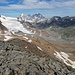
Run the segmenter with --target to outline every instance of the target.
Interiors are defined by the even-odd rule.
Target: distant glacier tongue
[[[20,22],[17,21],[17,18],[8,17],[2,18],[4,17],[0,17],[0,19],[3,25],[10,31],[14,33],[20,31],[27,34],[33,34],[25,28],[23,26]]]

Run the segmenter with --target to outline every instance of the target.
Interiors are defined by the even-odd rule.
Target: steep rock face
[[[0,31],[4,33],[4,31],[8,31],[8,30],[4,25],[3,27],[1,20],[0,23]]]
[[[28,43],[24,41],[17,39],[15,39],[7,42],[0,41],[0,75],[75,75],[75,73],[73,69],[69,67],[68,67],[64,64],[58,61],[56,61],[52,59],[48,56],[47,55],[43,56],[36,55],[36,54],[29,49],[27,48],[28,47],[24,48],[17,43],[22,43],[26,46],[27,46]]]

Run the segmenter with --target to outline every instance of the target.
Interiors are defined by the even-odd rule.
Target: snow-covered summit
[[[45,19],[45,17],[40,14],[40,13],[32,15],[33,16],[29,15],[31,14],[25,15],[22,13],[18,18],[18,20],[22,22],[23,21],[28,22],[32,22],[30,23],[36,22],[42,19]]]
[[[20,16],[23,17],[24,15],[22,12]]]

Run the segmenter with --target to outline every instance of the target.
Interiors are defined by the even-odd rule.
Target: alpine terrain
[[[51,18],[46,18],[42,15],[40,13],[32,15],[26,15],[22,13],[19,17],[16,18],[12,17],[8,17],[1,15],[0,16],[0,75],[75,75],[75,16],[70,17],[68,16],[63,17],[57,16],[55,16]]]

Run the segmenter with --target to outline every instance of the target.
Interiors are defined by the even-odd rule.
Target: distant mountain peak
[[[34,17],[41,18],[45,18],[42,14],[38,13],[31,16],[33,17],[36,18]]]
[[[24,16],[24,12],[23,14],[22,12],[20,16],[23,17]]]
[[[20,17],[25,17],[36,18],[45,18],[42,14],[38,13],[37,14],[33,14],[32,17],[29,13],[27,16],[23,13],[21,13]]]
[[[22,22],[20,21],[29,22],[34,22],[43,21],[41,20],[45,19],[45,17],[39,13],[33,15],[27,14],[29,15],[24,15],[22,12],[21,14],[18,18],[17,17],[18,21]]]

